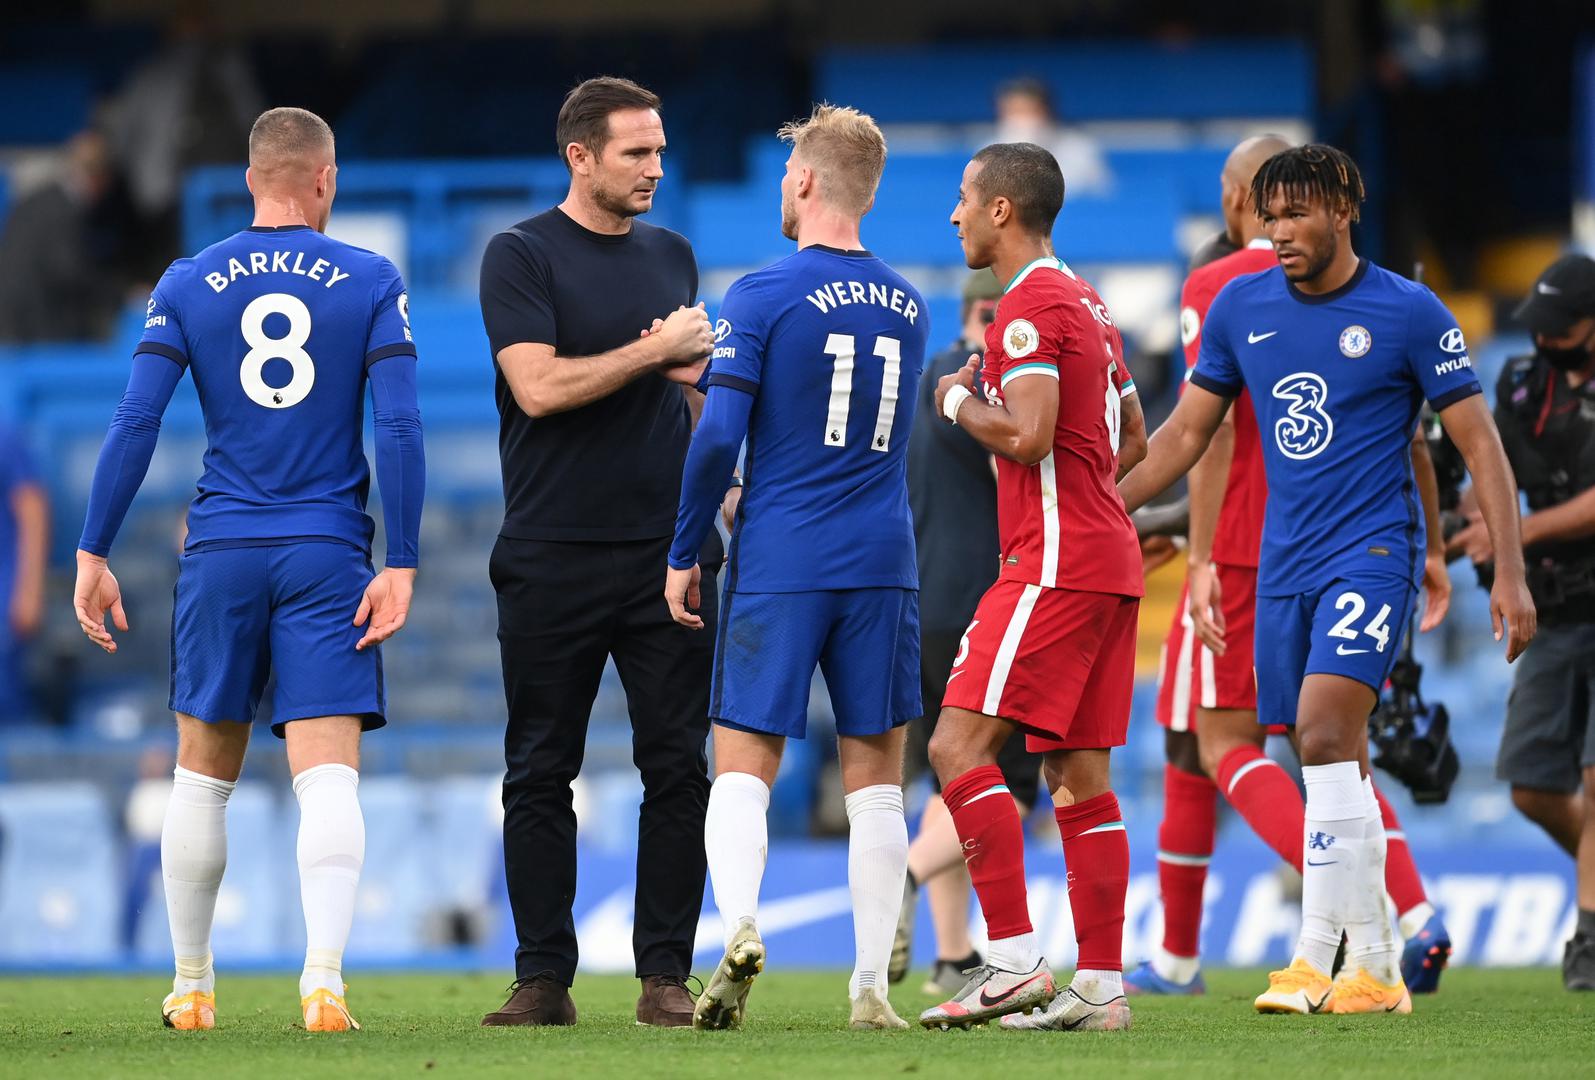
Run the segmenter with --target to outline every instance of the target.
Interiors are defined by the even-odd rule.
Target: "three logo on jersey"
[[[1277,446],[1284,455],[1295,460],[1305,460],[1316,456],[1328,446],[1333,436],[1333,421],[1325,407],[1329,396],[1327,381],[1315,372],[1295,372],[1279,380],[1272,389],[1272,396],[1288,403],[1286,413],[1275,422],[1274,430]],[[1453,327],[1438,340],[1439,348],[1457,358],[1435,364],[1436,375],[1443,375],[1472,367],[1471,358],[1465,354],[1466,344],[1461,329]],[[1372,347],[1371,333],[1363,326],[1354,324],[1345,328],[1339,336],[1339,349],[1347,358],[1356,359],[1366,355]],[[1259,332],[1248,332],[1248,344],[1257,344],[1274,336],[1278,331]]]

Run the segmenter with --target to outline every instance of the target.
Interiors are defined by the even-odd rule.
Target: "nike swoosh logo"
[[[948,684],[961,675],[965,673],[963,669],[952,673],[948,679]]]
[[[1537,284],[1538,291],[1543,294],[1554,295],[1560,294],[1562,290],[1558,287],[1553,286],[1543,282]]]
[[[1248,333],[1248,344],[1254,344],[1260,342],[1276,335],[1279,331],[1272,331],[1262,334],[1258,334],[1251,332]]]
[[[1012,988],[1003,994],[995,998],[988,998],[984,990],[980,990],[979,999],[982,1005],[986,1007],[993,1007],[1010,999],[1040,976],[1035,976]]]
[[[1310,998],[1307,1001],[1309,1012],[1315,1014],[1321,1011],[1328,1001],[1332,994],[1332,989],[1325,992],[1318,1002],[1314,1003]]]
[[[1337,655],[1344,656],[1365,654],[1370,651],[1366,649],[1349,649],[1342,645],[1337,647]]]
[[[1309,859],[1306,865],[1317,867],[1322,866],[1337,865],[1337,860],[1330,860],[1318,862],[1315,862]]]

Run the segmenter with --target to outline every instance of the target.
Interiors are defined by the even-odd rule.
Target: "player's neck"
[[[632,217],[604,209],[588,198],[584,197],[573,184],[566,198],[558,207],[566,216],[588,231],[604,235],[624,235],[630,232],[632,225]]]
[[[1016,237],[1014,242],[1000,247],[991,266],[994,276],[1006,287],[1027,266],[1038,259],[1054,257],[1054,251],[1049,237]]]
[[[859,220],[829,213],[813,215],[797,224],[797,242],[799,249],[817,245],[844,251],[855,251],[864,250],[860,235]]]
[[[1298,292],[1308,295],[1320,295],[1332,292],[1347,284],[1356,273],[1360,260],[1348,242],[1340,246],[1334,259],[1320,274],[1310,280],[1292,283]]]
[[[256,199],[254,218],[252,223],[253,227],[270,228],[289,226],[309,226],[309,218],[293,198],[260,197]]]

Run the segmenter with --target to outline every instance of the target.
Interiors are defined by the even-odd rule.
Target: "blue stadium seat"
[[[0,955],[12,962],[106,963],[118,956],[118,894],[107,886],[118,874],[116,843],[109,808],[99,788],[86,782],[51,783],[0,785],[0,944]]]

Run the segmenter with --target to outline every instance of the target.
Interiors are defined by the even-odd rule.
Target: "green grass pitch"
[[[992,1027],[965,1032],[856,1033],[846,1030],[845,974],[771,970],[754,987],[747,1026],[731,1033],[644,1029],[633,1024],[637,982],[621,977],[579,977],[574,993],[582,1018],[575,1029],[480,1029],[480,1015],[501,1003],[506,977],[351,973],[350,1004],[365,1030],[343,1036],[310,1036],[299,1025],[294,976],[226,976],[219,985],[219,1028],[207,1034],[179,1034],[160,1027],[157,1006],[169,983],[152,977],[45,977],[0,979],[0,1076],[109,1077],[591,1076],[637,1078],[948,1076],[1026,1080],[1060,1077],[1271,1077],[1280,1080],[1337,1076],[1543,1076],[1567,1079],[1595,1075],[1595,995],[1563,992],[1557,971],[1546,971],[1457,970],[1447,974],[1441,994],[1420,999],[1411,1017],[1262,1017],[1249,1008],[1265,977],[1259,972],[1210,972],[1210,992],[1204,998],[1134,999],[1135,1025],[1128,1033],[1011,1033]],[[918,993],[919,972],[891,995],[906,1019],[932,1001]]]

